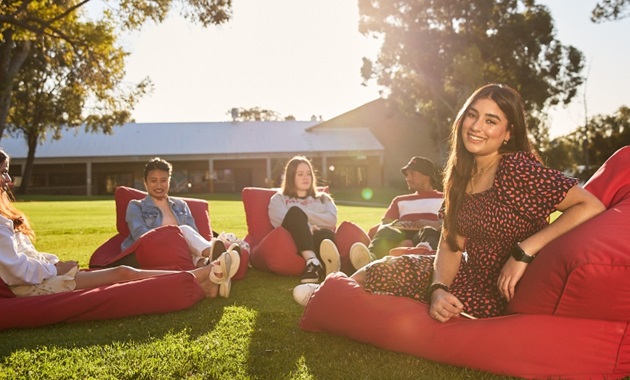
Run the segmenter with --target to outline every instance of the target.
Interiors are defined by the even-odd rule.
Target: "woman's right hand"
[[[463,310],[464,305],[459,300],[459,299],[452,294],[442,289],[436,289],[431,296],[431,302],[429,310],[430,316],[436,320],[443,323],[447,321],[454,316],[458,316]]]
[[[55,266],[57,270],[57,275],[63,275],[67,273],[74,268],[78,266],[78,262],[76,261],[60,261],[55,264]]]

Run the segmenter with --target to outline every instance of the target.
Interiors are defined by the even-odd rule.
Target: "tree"
[[[77,128],[83,124],[88,131],[111,133],[114,126],[121,125],[130,120],[131,116],[130,110],[149,87],[150,82],[145,80],[128,90],[121,85],[124,75],[124,58],[128,54],[116,46],[116,38],[111,20],[103,19],[95,23],[90,22],[82,23],[74,19],[74,32],[81,33],[90,45],[91,55],[78,54],[68,41],[41,36],[33,42],[29,55],[16,78],[13,90],[13,100],[8,119],[9,125],[8,130],[10,134],[24,137],[28,147],[28,154],[19,191],[26,194],[31,175],[37,146],[48,138],[58,139],[63,128]]]
[[[278,112],[272,110],[264,109],[259,107],[245,108],[241,107],[237,109],[236,107],[229,110],[227,114],[231,115],[233,121],[276,121],[283,120],[281,116]],[[291,114],[288,118],[292,117]]]
[[[588,120],[586,125],[581,126],[574,131],[551,142],[548,149],[542,155],[548,165],[560,170],[569,171],[582,180],[586,180],[616,151],[622,147],[630,144],[630,108],[622,106],[612,115],[597,115]]]
[[[78,54],[89,54],[90,48],[89,41],[73,27],[79,10],[87,5],[91,0],[62,0],[51,2],[43,0],[3,0],[0,10],[0,140],[6,127],[11,101],[12,90],[18,74],[28,56],[34,41],[43,36],[66,41]],[[103,16],[107,18],[112,17],[120,24],[119,30],[135,30],[149,20],[160,22],[164,20],[171,8],[177,4],[181,14],[185,17],[204,26],[225,23],[231,15],[231,0],[151,0],[103,0],[104,6]]]
[[[457,110],[474,89],[489,82],[505,83],[517,89],[523,97],[526,109],[532,118],[529,123],[533,139],[543,141],[547,135],[543,110],[552,105],[569,103],[582,83],[583,54],[572,46],[564,46],[555,38],[552,18],[546,7],[535,4],[534,0],[481,0],[469,2],[459,1],[438,2],[430,0],[359,0],[360,30],[363,34],[382,37],[383,45],[376,61],[364,59],[362,74],[365,81],[376,79],[377,83],[384,87],[386,96],[403,111],[421,114],[432,129],[434,138],[445,156],[445,142]]]
[[[612,115],[598,115],[590,119],[588,124],[585,129],[588,137],[586,141],[588,141],[587,147],[589,155],[591,158],[591,163],[596,169],[600,166],[616,151],[622,147],[630,144],[630,109],[626,106],[622,106]]]
[[[627,10],[630,5],[630,0],[602,0],[597,3],[591,14],[591,21],[595,23],[602,23],[600,22],[619,20],[630,16],[630,12]]]

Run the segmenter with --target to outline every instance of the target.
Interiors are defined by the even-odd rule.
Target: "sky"
[[[293,115],[299,120],[310,120],[312,115],[329,119],[362,105],[379,97],[379,88],[374,82],[363,87],[360,72],[363,57],[376,58],[380,46],[378,40],[361,35],[358,31],[358,1],[338,0],[238,0],[233,2],[233,18],[224,25],[202,28],[174,14],[160,25],[146,24],[141,31],[125,35],[121,41],[130,54],[126,64],[128,82],[137,82],[148,76],[154,84],[154,90],[140,101],[132,114],[136,122],[231,121],[229,110],[234,107],[260,107],[278,112],[283,116]],[[585,113],[589,118],[597,114],[611,114],[623,105],[630,106],[630,45],[627,40],[630,29],[630,19],[594,25],[588,18],[597,0],[541,0],[549,8],[555,21],[557,37],[563,44],[575,46],[585,54],[587,82],[569,107],[558,107],[550,113],[552,138],[567,133],[584,123]]]

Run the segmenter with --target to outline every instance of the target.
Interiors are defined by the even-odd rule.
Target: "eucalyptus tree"
[[[0,139],[6,126],[11,102],[11,96],[15,81],[35,42],[40,38],[65,41],[78,53],[86,57],[90,52],[90,41],[78,31],[75,24],[80,21],[80,10],[84,9],[92,0],[60,0],[56,1],[38,0],[3,0],[0,6]],[[224,23],[231,17],[231,0],[101,0],[98,4],[102,10],[102,17],[116,21],[118,31],[139,29],[146,21],[162,22],[172,8],[176,8],[185,17],[193,22],[205,26]]]
[[[26,193],[31,175],[37,147],[44,140],[61,138],[61,130],[82,127],[92,132],[111,133],[114,126],[121,125],[131,120],[131,111],[139,98],[150,88],[150,81],[146,79],[138,84],[123,84],[124,74],[124,59],[127,54],[122,48],[116,46],[116,37],[111,21],[104,18],[96,22],[74,22],[74,33],[81,33],[90,46],[90,52],[87,56],[78,51],[65,40],[47,38],[43,36],[32,42],[30,52],[14,82],[12,104],[8,117],[9,125],[7,129],[9,134],[20,136],[25,139],[28,149],[28,153],[19,192]]]
[[[379,55],[375,60],[365,58],[361,73],[365,81],[376,80],[387,97],[400,109],[423,116],[444,157],[450,126],[458,109],[475,88],[490,82],[505,83],[517,89],[522,95],[530,120],[532,136],[536,141],[546,141],[549,129],[544,125],[544,110],[552,105],[569,103],[584,80],[581,73],[584,63],[583,53],[571,46],[565,46],[556,38],[553,21],[548,9],[532,0],[483,0],[461,1],[405,0],[359,0],[360,22],[359,29],[364,35],[380,37],[383,42]]]
[[[630,0],[600,0],[596,5],[592,12],[591,16],[591,20],[596,23],[619,20],[630,16]]]

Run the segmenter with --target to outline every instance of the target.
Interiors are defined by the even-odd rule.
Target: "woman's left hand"
[[[502,269],[497,281],[497,285],[501,293],[508,302],[514,297],[515,287],[525,271],[527,267],[527,263],[515,260],[514,258],[510,257]]]
[[[78,266],[78,262],[76,261],[60,261],[55,264],[55,266],[57,270],[57,275],[63,275],[67,273],[74,268]]]

